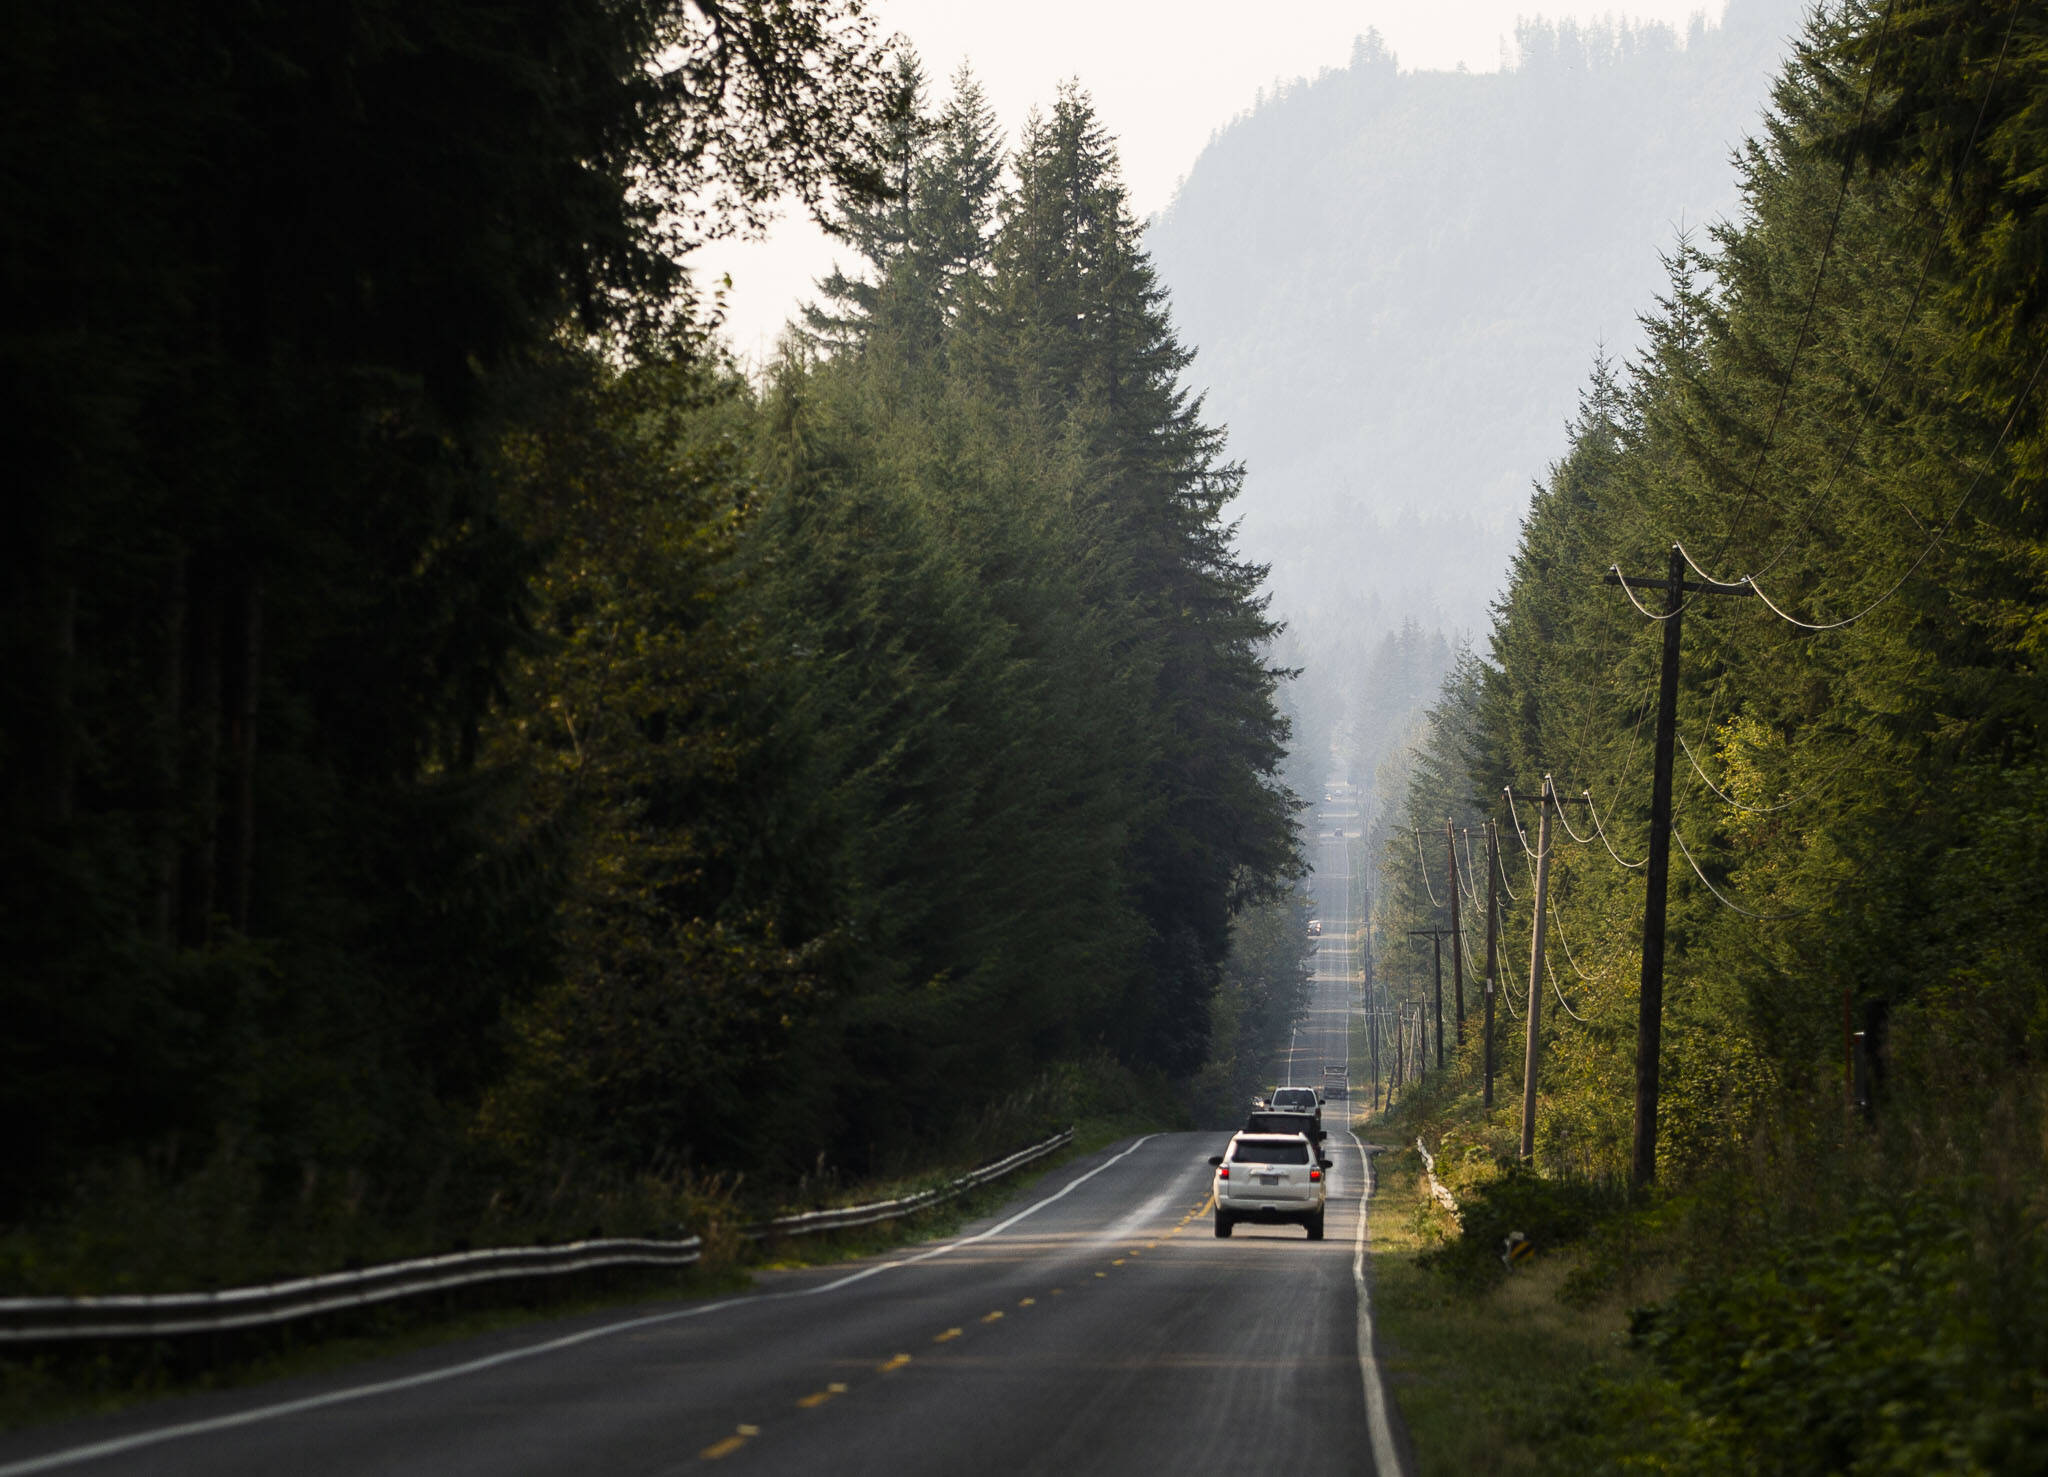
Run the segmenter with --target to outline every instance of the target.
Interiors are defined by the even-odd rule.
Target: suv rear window
[[[1313,1089],[1282,1089],[1275,1092],[1271,1100],[1274,1107],[1303,1107],[1311,1109],[1315,1106],[1316,1098]]]
[[[1238,1140],[1231,1157],[1234,1162],[1304,1165],[1310,1162],[1307,1142],[1299,1139]]]

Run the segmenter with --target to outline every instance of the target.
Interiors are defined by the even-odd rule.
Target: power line
[[[1742,804],[1721,790],[1706,773],[1682,735],[1677,734],[1677,741],[1697,775],[1717,797],[1736,810],[1754,814],[1769,814],[1782,811],[1818,792],[1823,786],[1817,785],[1799,795],[1793,796],[1774,806],[1755,807]]]
[[[1774,443],[1806,343],[1838,229],[1854,167],[1854,156],[1851,152],[1844,157],[1838,189],[1809,296],[1767,431],[1746,485],[1714,556],[1715,563],[1742,522]],[[1856,126],[1859,133],[1867,121],[1876,83],[1878,51],[1870,65]],[[1879,49],[1887,36],[1896,0],[1887,0],[1875,40]]]
[[[1419,870],[1432,906],[1439,908],[1443,906],[1435,896],[1429,882],[1427,868],[1420,845],[1419,828],[1411,828],[1416,847]]]
[[[1582,981],[1591,982],[1593,977],[1589,975],[1578,965],[1566,939],[1562,932],[1558,911],[1554,903],[1550,909],[1551,924],[1566,955],[1569,965]]]
[[[1839,479],[1876,410],[1879,396],[1897,360],[1898,352],[1913,321],[1960,190],[1960,170],[1953,177],[1938,220],[1930,236],[1911,297],[1895,333],[1880,374],[1874,382],[1861,419],[1825,483],[1805,500],[1805,509],[1820,502]],[[1998,83],[2022,6],[2015,4],[1970,134],[1959,157],[1966,157],[1973,151]],[[1767,574],[1797,542],[1798,533],[1787,539],[1756,574]],[[1804,507],[1796,516],[1804,523]],[[1812,532],[1810,523],[1803,531]]]
[[[1555,974],[1546,953],[1544,961],[1544,969],[1558,1003],[1570,1017],[1583,1024],[1591,1024],[1585,1018],[1578,1015],[1565,999],[1557,982]]]
[[[1511,786],[1503,786],[1507,798],[1510,816],[1518,833],[1523,851],[1528,858],[1536,858],[1538,853],[1529,847],[1527,837],[1520,824],[1518,814],[1516,813],[1514,793]]]
[[[1743,916],[1762,921],[1781,921],[1802,916],[1810,909],[1802,909],[1781,913],[1760,913],[1744,907],[1726,896],[1708,879],[1686,846],[1681,833],[1674,822],[1670,834],[1677,840],[1680,851],[1700,881],[1715,898],[1731,910]]]
[[[1558,816],[1559,822],[1564,828],[1567,834],[1575,843],[1583,845],[1590,844],[1593,838],[1578,835],[1570,826],[1560,805]],[[1582,792],[1582,799],[1586,793]]]
[[[1604,827],[1592,802],[1590,791],[1584,792],[1594,823],[1596,832],[1615,862],[1624,868],[1632,870],[1639,869],[1646,865],[1647,859],[1631,863],[1622,859],[1605,834]]]
[[[1496,868],[1500,876],[1503,890],[1507,895],[1510,902],[1518,902],[1519,898],[1513,893],[1509,884],[1500,848],[1496,845],[1494,849],[1494,857]]]

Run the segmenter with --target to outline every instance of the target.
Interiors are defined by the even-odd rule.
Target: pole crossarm
[[[1678,581],[1678,590],[1684,593],[1697,593],[1739,595],[1754,595],[1758,592],[1747,575],[1738,583],[1685,580]],[[1612,568],[1603,578],[1602,583],[1647,591],[1670,592],[1673,584],[1669,576],[1634,576],[1622,574],[1617,568]]]

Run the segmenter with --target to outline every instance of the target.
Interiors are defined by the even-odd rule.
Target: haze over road
[[[144,1407],[118,1416],[0,1438],[0,1473],[245,1474],[663,1474],[704,1468],[771,1473],[1133,1473],[1243,1468],[1305,1474],[1378,1472],[1366,1392],[1375,1376],[1359,1356],[1363,1151],[1330,1104],[1328,1240],[1310,1244],[1299,1228],[1242,1225],[1228,1241],[1211,1235],[1209,1156],[1223,1148],[1223,1133],[1160,1134],[1121,1143],[1060,1169],[954,1239],[837,1267],[765,1274],[751,1293],[695,1304],[654,1304],[511,1330],[330,1375]],[[1297,1032],[1280,1080],[1320,1082],[1323,1066],[1347,1062],[1349,895],[1342,841],[1318,837],[1317,887],[1325,918],[1313,1008]]]

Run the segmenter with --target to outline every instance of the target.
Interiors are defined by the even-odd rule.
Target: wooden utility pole
[[[1540,991],[1546,923],[1546,904],[1550,856],[1550,780],[1545,776],[1540,799],[1531,963],[1526,1012],[1525,1060],[1519,1158],[1526,1163],[1533,1162],[1539,1043],[1538,1027],[1541,1000]]]
[[[1463,992],[1462,939],[1460,924],[1460,885],[1456,839],[1451,819],[1446,817],[1445,827],[1449,860],[1449,870],[1451,923],[1450,927],[1454,984],[1456,1043],[1461,1050],[1465,1040],[1465,1008]]]
[[[1499,873],[1497,832],[1493,823],[1489,823],[1487,830],[1488,873],[1486,919],[1486,976],[1483,1029],[1483,1108],[1490,1111],[1494,1104],[1495,1040],[1495,994],[1497,975],[1497,913],[1495,888]]]
[[[1626,576],[1612,568],[1604,581],[1631,589],[1662,589],[1666,596],[1658,698],[1640,982],[1631,1181],[1639,1189],[1654,1181],[1660,1090],[1661,1022],[1678,681],[1679,677],[1681,622],[1687,593],[1753,595],[1753,585],[1686,580],[1683,551],[1675,544],[1669,556],[1665,579]]]
[[[1410,936],[1426,936],[1432,938],[1434,946],[1435,1065],[1438,1071],[1444,1068],[1443,1045],[1443,1028],[1444,1024],[1442,978],[1442,947],[1445,936],[1452,937],[1455,957],[1455,932],[1440,928],[1409,930]]]

